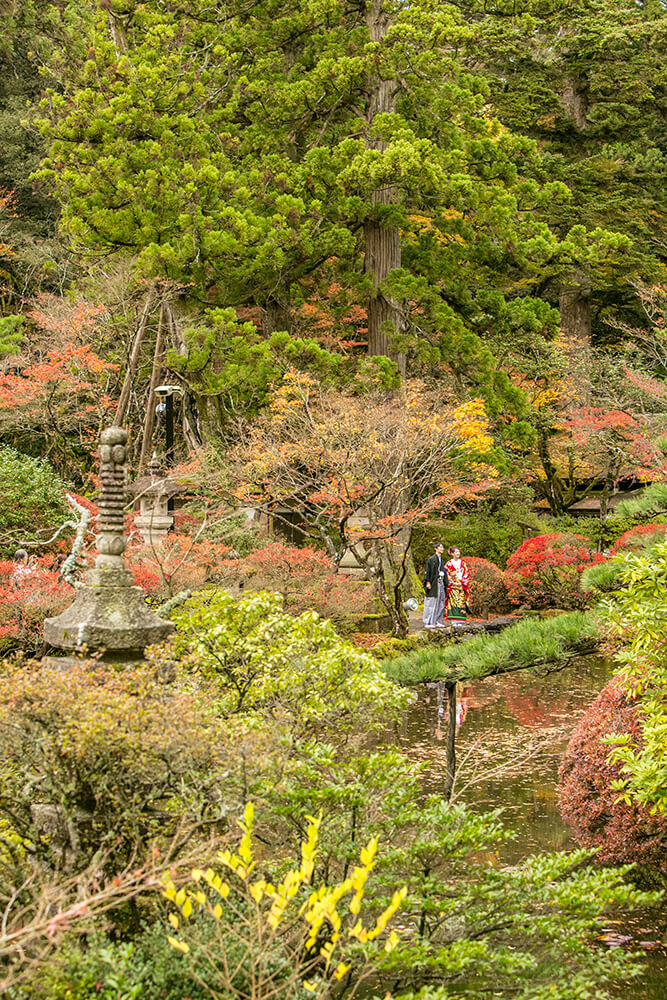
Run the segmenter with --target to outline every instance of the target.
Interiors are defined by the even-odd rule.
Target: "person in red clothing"
[[[469,571],[465,562],[461,557],[459,547],[452,547],[448,550],[449,560],[445,565],[446,583],[446,600],[444,616],[445,624],[455,624],[459,622],[465,622],[468,609],[469,591]]]

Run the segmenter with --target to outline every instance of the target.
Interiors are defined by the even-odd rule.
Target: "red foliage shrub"
[[[283,596],[285,610],[296,616],[307,610],[314,610],[323,617],[333,621],[340,626],[351,617],[372,610],[373,601],[370,588],[356,579],[332,572],[330,558],[324,553],[309,547],[300,548],[277,542],[272,542],[242,559],[227,562],[221,581],[234,593],[265,590],[278,592]]]
[[[585,596],[579,588],[579,578],[585,568],[606,560],[602,555],[590,551],[587,540],[581,536],[570,534],[552,534],[534,537],[523,543],[509,558],[505,573],[505,579],[509,600],[515,604],[527,604],[535,608],[557,607],[562,608],[580,608],[585,602]]]
[[[627,551],[635,551],[643,548],[648,544],[653,544],[663,541],[667,530],[667,525],[663,524],[654,523],[640,525],[628,530],[618,538],[610,550],[610,555],[615,555],[620,552]]]
[[[230,547],[206,541],[195,541],[190,535],[171,533],[155,545],[135,544],[128,549],[127,556],[128,567],[133,573],[135,584],[144,588],[152,599],[164,600],[183,590],[196,590],[211,582],[219,582],[228,562]]]
[[[466,557],[465,561],[470,573],[470,588],[469,605],[474,616],[480,616],[489,612],[500,612],[507,609],[507,591],[503,571],[493,563],[484,559],[475,557]]]
[[[59,614],[73,601],[74,590],[59,578],[53,567],[54,559],[53,554],[40,558],[27,567],[17,567],[13,561],[0,561],[0,653],[5,654],[17,650],[32,654],[42,646],[43,636],[43,619]]]
[[[641,863],[667,874],[667,817],[653,816],[647,807],[621,801],[618,792],[610,790],[610,783],[620,776],[619,765],[609,765],[608,758],[611,749],[600,741],[609,733],[629,732],[633,741],[641,742],[641,721],[636,708],[615,678],[606,686],[581,719],[568,745],[559,772],[559,803],[562,816],[571,827],[577,840],[583,847],[600,848],[596,860],[604,864]]]

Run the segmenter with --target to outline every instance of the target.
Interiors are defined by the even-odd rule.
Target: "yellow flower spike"
[[[389,953],[395,949],[400,940],[398,934],[394,931],[392,931],[389,936],[385,944],[384,948],[385,952]]]
[[[179,927],[179,919],[177,915],[173,913],[169,913],[168,919],[172,927],[177,931]]]
[[[363,865],[369,868],[374,863],[374,859],[377,852],[378,844],[378,840],[376,836],[370,841],[366,847],[361,850],[360,855],[360,860]]]
[[[174,938],[168,935],[167,939],[170,945],[177,950],[181,951],[182,953],[187,954],[190,950],[187,943],[181,942]]]
[[[244,822],[239,824],[243,832],[239,847],[239,855],[248,870],[252,862],[252,850],[251,839],[253,827],[254,813],[254,807],[252,802],[247,802],[244,812]]]
[[[225,882],[221,882],[218,888],[218,892],[220,896],[224,899],[228,898],[230,890],[229,885]]]
[[[361,920],[358,920],[354,926],[348,930],[348,937],[352,937],[358,940],[361,940],[360,936],[362,933],[365,934]]]

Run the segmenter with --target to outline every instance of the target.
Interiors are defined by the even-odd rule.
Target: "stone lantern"
[[[106,650],[114,659],[129,660],[142,656],[145,647],[162,641],[174,630],[174,624],[155,615],[146,605],[142,588],[133,585],[133,575],[125,568],[124,553],[128,543],[124,534],[125,474],[127,432],[118,426],[102,431],[99,451],[101,491],[97,524],[95,568],[85,574],[83,585],[77,591],[73,604],[57,617],[45,619],[44,639],[50,646],[71,651],[86,650]]]
[[[186,487],[167,477],[154,456],[149,467],[148,475],[141,477],[127,487],[127,492],[139,500],[140,510],[134,522],[146,545],[158,544],[174,527],[174,517],[171,502],[175,496],[186,492]]]

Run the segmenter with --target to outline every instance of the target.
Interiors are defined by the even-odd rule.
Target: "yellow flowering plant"
[[[241,827],[242,835],[236,851],[224,850],[218,853],[216,867],[193,870],[187,883],[178,887],[170,873],[163,878],[163,893],[172,906],[168,917],[173,933],[168,935],[169,942],[190,964],[191,975],[218,1000],[292,1000],[309,996],[322,1000],[335,996],[344,984],[347,999],[358,995],[359,986],[396,946],[400,938],[390,925],[407,893],[406,886],[395,891],[388,906],[367,924],[361,916],[365,885],[374,866],[378,840],[374,838],[360,851],[359,862],[344,880],[333,886],[312,886],[312,880],[319,836],[320,818],[310,816],[299,862],[274,884],[258,876],[252,841],[254,811],[252,803],[247,803]]]

